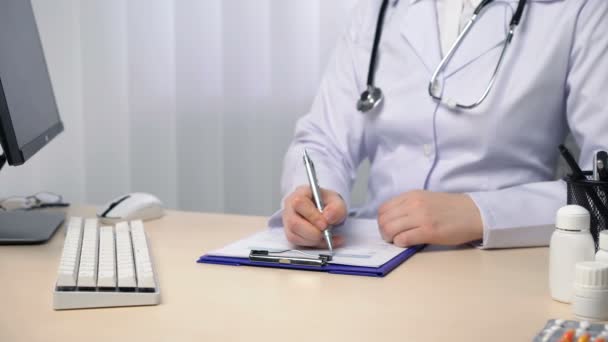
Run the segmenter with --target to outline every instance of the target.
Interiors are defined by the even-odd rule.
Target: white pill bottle
[[[599,249],[597,253],[596,254],[595,260],[599,262],[601,262],[608,263],[608,230],[604,230],[600,232],[599,237]]]
[[[592,237],[590,233],[590,216],[588,211],[583,207],[576,205],[568,205],[559,209],[556,216],[556,228],[552,235],[550,243],[549,272],[549,285],[552,298],[558,301],[566,303],[571,303],[573,296],[576,265],[579,262],[595,260],[595,245]]]
[[[574,313],[578,318],[587,320],[600,321],[608,320],[608,263],[594,261],[592,262],[585,262],[577,263],[576,267],[574,289],[573,303],[572,307]]]

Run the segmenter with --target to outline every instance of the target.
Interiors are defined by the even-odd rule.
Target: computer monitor
[[[63,124],[60,118],[42,47],[41,41],[30,0],[1,0],[0,5],[0,142],[4,156],[10,165],[22,165],[63,131]],[[26,211],[2,211],[0,215],[0,243],[39,243],[48,240],[64,220],[65,215],[61,213]]]

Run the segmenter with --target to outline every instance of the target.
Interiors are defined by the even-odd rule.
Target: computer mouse
[[[102,223],[113,224],[120,221],[137,220],[150,220],[162,217],[164,214],[163,204],[156,196],[146,193],[136,192],[138,193],[132,193],[121,196],[111,201],[99,209],[97,215]]]

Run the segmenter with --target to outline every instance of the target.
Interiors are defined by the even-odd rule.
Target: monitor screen
[[[23,163],[44,146],[54,137],[63,130],[63,125],[60,119],[32,7],[30,0],[1,0],[0,5],[0,139],[3,151],[11,165],[18,165]]]

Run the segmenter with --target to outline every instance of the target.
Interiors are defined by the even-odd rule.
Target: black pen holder
[[[567,203],[581,206],[587,209],[590,214],[590,230],[594,240],[597,251],[599,242],[599,233],[608,227],[608,181],[598,181],[586,179],[577,179],[568,174],[564,179],[567,185]],[[585,175],[591,175],[591,172],[584,172]]]

